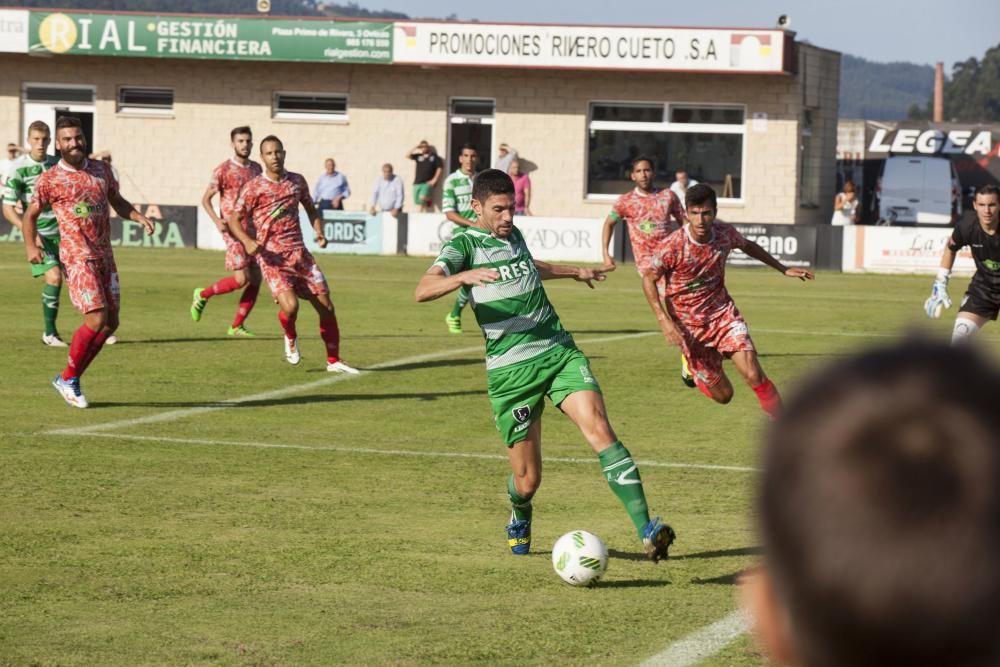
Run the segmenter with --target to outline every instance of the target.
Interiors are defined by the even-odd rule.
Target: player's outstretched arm
[[[465,285],[474,286],[480,286],[494,282],[500,277],[499,272],[493,269],[479,268],[463,271],[449,276],[441,266],[434,265],[423,275],[415,291],[415,298],[417,302],[424,302],[434,300],[448,294]]]
[[[243,209],[238,209],[231,214],[226,225],[233,237],[243,245],[247,253],[254,256],[259,250],[259,246],[255,239],[251,237],[243,226],[240,221],[240,216],[244,214]]]
[[[322,224],[322,218],[312,202],[308,197],[304,197],[301,202],[307,214],[309,220],[311,220],[315,235],[314,240],[320,248],[325,248],[327,244],[327,240],[324,234]]]
[[[536,267],[542,280],[566,278],[571,278],[579,282],[584,282],[592,289],[594,288],[593,281],[604,281],[606,278],[604,274],[607,270],[603,267],[599,268],[592,268],[576,267],[550,264],[539,260],[533,260]]]
[[[947,286],[957,253],[957,249],[952,249],[950,241],[945,246],[937,275],[932,286],[931,296],[926,300],[924,306],[926,315],[930,318],[939,318],[943,310],[952,306],[952,302],[947,291]]]
[[[644,272],[642,276],[643,282],[643,291],[649,305],[665,338],[670,345],[681,347],[682,343],[682,338],[659,296],[656,284],[657,277],[654,273]]]
[[[787,267],[756,243],[748,240],[743,250],[747,255],[771,267],[787,276],[797,278],[804,281],[814,279],[814,274],[806,269],[791,267]]]
[[[2,206],[4,218],[12,225],[22,230],[22,217],[18,214],[14,205],[4,202]]]
[[[27,259],[29,263],[36,264],[41,264],[44,259],[43,253],[36,240],[37,220],[41,212],[41,207],[38,203],[33,201],[29,206],[21,221],[22,223],[21,228],[24,239]]]
[[[218,192],[213,186],[209,186],[204,193],[201,202],[204,209],[208,214],[220,232],[224,232],[226,228],[226,222],[216,211],[211,201]]]
[[[613,271],[616,267],[614,259],[609,249],[612,238],[613,230],[618,221],[614,216],[609,214],[605,219],[602,230],[602,243],[603,263],[602,270],[606,272]]]
[[[154,223],[136,209],[133,204],[120,195],[116,190],[115,192],[109,192],[108,198],[108,202],[120,217],[141,223],[147,234],[152,234],[155,228]]]

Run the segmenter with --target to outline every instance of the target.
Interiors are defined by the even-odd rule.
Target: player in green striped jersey
[[[22,212],[27,209],[37,180],[42,173],[56,164],[58,159],[45,153],[52,139],[49,126],[41,121],[34,121],[28,129],[29,152],[14,160],[10,167],[3,193],[3,212],[5,219],[18,229],[22,229],[22,217],[18,210],[19,203]],[[59,226],[52,208],[47,208],[38,216],[37,231],[43,253],[43,263],[30,265],[33,277],[45,276],[45,283],[42,290],[42,304],[44,327],[42,338],[43,344],[56,347],[67,347],[60,337],[56,325],[62,281],[61,269],[59,261]]]
[[[459,159],[460,168],[446,178],[443,189],[442,202],[442,210],[450,222],[458,225],[453,234],[463,233],[468,226],[476,221],[476,214],[472,206],[473,179],[478,161],[477,149],[472,144],[464,144],[461,148]],[[469,287],[463,286],[459,291],[452,309],[445,319],[449,331],[454,334],[462,334],[461,314],[469,299]]]
[[[508,546],[513,554],[527,554],[530,548],[532,511],[531,500],[541,482],[541,422],[545,396],[577,425],[599,460],[610,488],[624,505],[650,558],[655,561],[666,556],[675,535],[670,527],[650,517],[637,465],[608,422],[601,390],[583,353],[577,348],[570,333],[564,329],[541,284],[542,279],[571,278],[593,287],[593,282],[605,279],[602,270],[554,265],[534,260],[519,230],[513,226],[514,188],[509,175],[493,168],[477,175],[471,199],[477,222],[445,244],[438,258],[416,286],[416,301],[434,300],[464,286],[470,287],[472,307],[485,339],[488,391],[497,427],[506,445],[512,472],[506,485],[513,512],[507,528]]]

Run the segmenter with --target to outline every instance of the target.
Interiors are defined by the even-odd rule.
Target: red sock
[[[291,339],[297,338],[296,326],[295,325],[297,317],[297,313],[290,316],[279,310],[278,313],[278,318],[284,331],[286,338]]]
[[[252,284],[248,284],[241,296],[236,314],[232,324],[233,329],[241,326],[254,306],[259,292],[259,285]]]
[[[79,365],[77,369],[77,377],[81,376],[91,363],[103,347],[109,335],[102,332],[96,334],[86,352],[86,356]]]
[[[207,299],[213,296],[228,293],[239,289],[240,284],[235,277],[229,276],[218,281],[209,287],[202,290],[200,294],[201,298]]]
[[[335,314],[332,318],[320,320],[320,334],[326,346],[328,363],[334,363],[339,361],[339,328]]]
[[[770,379],[765,379],[761,384],[752,388],[757,396],[763,410],[772,418],[776,417],[781,407],[781,399],[777,389]]]
[[[64,381],[80,375],[85,367],[84,362],[93,339],[99,334],[85,325],[81,325],[74,333],[71,342],[68,357],[68,363],[62,374]]]

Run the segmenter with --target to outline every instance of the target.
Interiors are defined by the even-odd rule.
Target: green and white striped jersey
[[[58,163],[58,159],[54,156],[46,156],[42,162],[36,162],[28,153],[18,157],[11,163],[3,193],[3,203],[13,205],[20,200],[26,208],[30,202],[36,182],[42,173]],[[39,235],[50,237],[59,235],[58,223],[54,213],[51,208],[46,208],[41,213],[37,221],[37,230]]]
[[[465,174],[459,169],[447,177],[443,187],[442,202],[442,211],[446,213],[450,211],[455,211],[463,218],[470,221],[476,221],[476,215],[472,207],[472,201],[473,181],[472,177]]]
[[[527,362],[559,349],[575,348],[572,336],[564,329],[543,288],[541,278],[521,233],[515,226],[507,239],[496,238],[479,227],[469,227],[466,233],[457,235],[445,244],[433,265],[441,267],[449,275],[475,268],[489,268],[500,272],[500,278],[494,283],[472,287],[470,301],[486,342],[486,365],[489,372]]]

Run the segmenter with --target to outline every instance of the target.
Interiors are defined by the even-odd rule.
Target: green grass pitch
[[[275,306],[264,291],[246,326],[260,335],[252,340],[226,338],[237,295],[216,296],[197,325],[188,316],[191,291],[224,275],[220,252],[123,250],[116,253],[124,292],[119,345],[104,349],[83,380],[91,410],[71,410],[47,383],[65,363],[65,352],[41,346],[40,285],[29,277],[20,245],[0,246],[4,343],[0,360],[0,665],[37,665],[636,664],[736,609],[735,578],[760,555],[751,517],[757,449],[764,421],[753,394],[727,365],[737,391],[732,404],[720,407],[679,382],[679,354],[665,347],[645,304],[633,266],[622,266],[594,291],[568,280],[546,283],[563,322],[592,361],[617,432],[638,459],[651,509],[673,525],[679,536],[668,562],[646,562],[626,514],[605,484],[595,457],[566,418],[549,406],[544,421],[545,476],[536,500],[533,554],[523,558],[506,553],[505,455],[488,410],[480,335],[468,310],[464,336],[448,335],[443,320],[451,299],[416,305],[412,292],[429,259],[321,256],[340,319],[345,360],[373,372],[335,382],[327,373],[315,315],[306,304],[298,320],[303,361],[295,368],[284,361]],[[758,346],[764,368],[786,394],[805,373],[835,357],[916,329],[946,338],[954,308],[939,322],[920,321],[931,278],[824,274],[808,285],[765,270],[730,270],[729,285]],[[595,532],[613,554],[602,586],[589,590],[569,588],[551,571],[550,548],[559,535],[577,527]],[[745,635],[705,662],[716,665],[763,664]],[[81,321],[64,290],[60,326],[67,341]],[[960,296],[966,280],[955,279],[952,297]]]

